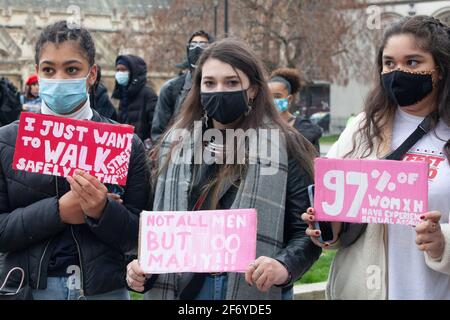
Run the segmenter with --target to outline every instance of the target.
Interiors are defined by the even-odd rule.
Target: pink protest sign
[[[414,162],[383,160],[350,160],[320,158],[315,160],[315,186],[314,207],[316,211],[317,221],[335,221],[357,223],[416,225],[420,223],[420,215],[428,211],[428,164],[424,162]]]
[[[127,125],[117,125],[80,120],[24,112],[21,113],[13,163],[13,168],[17,170],[50,175],[67,177],[72,175],[75,169],[83,170],[98,178],[103,183],[126,185],[134,127]]]
[[[147,273],[155,274],[191,272],[201,273],[220,272],[245,272],[249,264],[255,260],[256,250],[256,236],[257,214],[255,209],[238,209],[234,210],[199,211],[183,212],[142,212],[140,219],[139,252],[139,262],[142,269]]]

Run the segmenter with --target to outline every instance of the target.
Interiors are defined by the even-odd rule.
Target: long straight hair
[[[262,128],[266,127],[265,119],[270,119],[274,128],[279,129],[286,142],[288,155],[296,159],[303,170],[309,175],[313,176],[313,161],[315,154],[315,149],[304,137],[285,123],[280,116],[273,104],[273,99],[267,84],[266,73],[262,63],[244,42],[228,38],[215,43],[206,49],[199,60],[197,69],[193,76],[192,87],[183,104],[181,110],[169,132],[173,129],[183,129],[192,130],[195,121],[202,121],[205,112],[200,99],[202,72],[205,62],[210,59],[216,59],[229,65],[233,68],[242,71],[248,78],[251,86],[257,89],[257,93],[254,99],[250,113],[242,118],[235,129],[245,130]],[[212,209],[218,205],[218,195],[221,185],[237,174],[242,178],[245,171],[241,165],[231,164],[223,164],[220,168],[216,177],[207,187],[213,187]],[[157,154],[165,138],[164,135],[155,148]],[[167,167],[170,160],[170,154],[164,165],[159,167]]]
[[[435,18],[427,16],[415,16],[405,18],[391,26],[385,33],[382,42],[382,44],[378,51],[376,63],[376,84],[374,89],[369,93],[364,111],[366,120],[359,130],[360,134],[365,137],[365,142],[361,143],[356,137],[359,135],[354,135],[353,142],[353,149],[347,156],[362,152],[362,157],[366,157],[374,151],[375,143],[383,141],[383,132],[385,127],[394,116],[397,108],[397,106],[389,99],[388,94],[382,85],[381,76],[383,68],[383,53],[386,45],[390,38],[397,35],[405,34],[414,36],[420,48],[430,53],[433,57],[441,78],[437,87],[437,107],[433,114],[433,129],[437,124],[439,119],[450,126],[450,29]],[[444,147],[444,151],[450,163],[450,140],[448,140]]]

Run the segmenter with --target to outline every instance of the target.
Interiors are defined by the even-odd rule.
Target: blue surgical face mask
[[[72,113],[80,104],[87,100],[88,96],[86,83],[87,79],[87,75],[85,78],[75,79],[48,79],[39,77],[39,95],[50,109],[54,112],[58,114],[64,115]]]
[[[126,86],[129,82],[129,72],[124,72],[118,71],[120,72],[116,72],[115,77],[118,84],[122,86]]]
[[[283,98],[285,99],[274,99],[275,104],[277,107],[279,111],[279,112],[283,112],[287,110],[289,106],[289,102],[288,98]]]

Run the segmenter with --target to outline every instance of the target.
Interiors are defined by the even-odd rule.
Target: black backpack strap
[[[432,120],[432,116],[430,113],[419,125],[416,129],[397,149],[387,155],[382,159],[389,160],[396,160],[400,161],[407,152],[425,135],[430,131],[431,127]],[[359,238],[365,231],[368,225],[366,224],[343,223],[340,238],[340,242],[343,247],[347,247],[351,245],[356,242]]]
[[[432,119],[431,113],[422,121],[416,129],[398,148],[387,155],[382,159],[391,160],[401,160],[404,155],[426,134],[428,133],[431,127]]]

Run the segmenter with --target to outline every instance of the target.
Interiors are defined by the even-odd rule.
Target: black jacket
[[[122,195],[123,205],[113,200],[108,200],[101,219],[97,222],[87,217],[83,225],[67,225],[60,220],[58,199],[63,195],[59,189],[67,189],[67,182],[65,178],[37,174],[13,170],[12,163],[18,128],[18,121],[0,129],[0,251],[3,261],[0,267],[0,283],[4,279],[7,272],[12,268],[18,266],[28,269],[32,288],[45,289],[50,255],[56,245],[54,239],[69,229],[75,239],[79,251],[82,270],[82,287],[85,295],[95,295],[126,287],[125,279],[126,265],[126,253],[136,248],[138,236],[139,215],[142,210],[148,208],[149,190],[149,174],[143,144],[135,135],[133,139],[127,184]],[[93,121],[99,122],[114,123],[94,111]],[[17,277],[11,281],[17,283]]]
[[[20,101],[20,94],[16,87],[6,78],[2,77],[0,79],[0,127],[8,124],[18,119],[19,116],[22,110],[22,105]]]
[[[191,84],[190,80],[191,76],[189,72],[187,73],[172,79],[165,83],[161,88],[159,98],[156,106],[152,124],[151,135],[152,142],[156,142],[168,127],[172,119],[179,113],[182,102],[190,89]],[[187,77],[189,78],[187,82]]]
[[[321,253],[321,248],[315,245],[306,234],[307,224],[301,220],[300,214],[306,211],[310,204],[307,187],[311,184],[313,184],[313,180],[300,166],[294,158],[289,160],[287,185],[287,192],[285,206],[284,237],[284,248],[277,254],[273,258],[285,265],[292,277],[291,281],[285,285],[285,289],[290,289],[293,285],[313,264],[319,257]],[[184,280],[186,286],[180,289],[180,298],[190,300],[195,298],[203,283],[204,279],[204,274],[190,274],[190,280]],[[193,208],[201,194],[204,185],[208,180],[211,175],[215,175],[214,168],[203,168],[204,172],[199,175],[205,177],[198,179],[204,181],[193,181],[189,199],[189,207]],[[219,201],[219,205],[220,209],[227,209],[231,208],[235,198],[238,186],[231,184],[229,189]],[[145,291],[150,290],[158,277],[155,275],[149,279],[145,285]],[[208,209],[203,207],[200,209]]]
[[[118,56],[116,60],[122,59],[127,61],[130,68],[130,81],[127,87],[119,86],[116,80],[114,91],[111,98],[120,99],[118,119],[120,123],[126,123],[135,126],[135,132],[143,141],[150,137],[153,116],[158,97],[152,88],[146,85],[147,81],[147,69],[145,61],[139,57],[131,55],[126,55],[122,56]],[[125,93],[127,96],[127,105],[123,105],[121,97],[122,98]]]
[[[294,124],[294,128],[296,128],[306,139],[312,143],[320,155],[320,139],[323,133],[323,131],[321,127],[312,123],[309,119],[302,117],[297,117],[295,120]]]
[[[106,87],[100,82],[96,87],[94,92],[91,93],[91,105],[100,115],[110,119],[116,121],[118,120],[117,116],[117,112],[111,101],[110,101]]]

